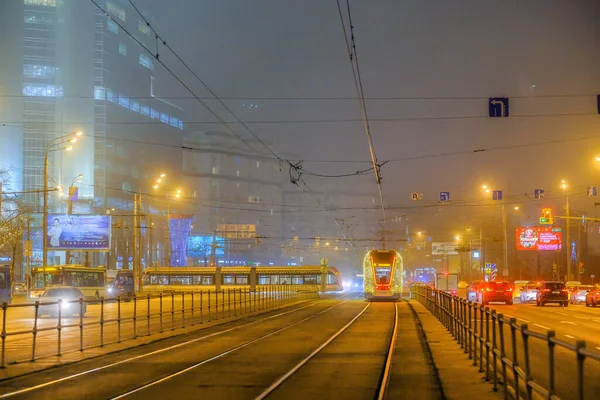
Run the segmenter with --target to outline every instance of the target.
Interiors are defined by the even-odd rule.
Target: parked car
[[[571,293],[569,298],[571,304],[579,304],[583,302],[585,302],[587,293],[591,291],[595,290],[595,287],[591,285],[579,285],[581,286],[576,286]]]
[[[487,305],[491,302],[503,302],[509,305],[513,305],[513,289],[512,285],[508,282],[502,281],[494,281],[488,282],[486,284],[482,289],[479,295],[479,300],[483,305]]]
[[[522,288],[520,294],[520,302],[523,304],[530,302],[534,302],[536,301],[537,293],[541,286],[541,284],[539,283],[529,283]]]
[[[596,307],[599,303],[600,305],[600,287],[596,286],[595,289],[588,291],[586,295],[585,302],[585,303],[587,307],[591,306]]]
[[[513,298],[519,298],[523,288],[524,287],[531,282],[528,281],[526,280],[515,280],[513,286]]]
[[[479,294],[481,291],[485,286],[487,282],[486,282],[482,280],[476,280],[478,281],[473,281],[467,290],[467,299],[468,301],[477,302],[479,298]]]
[[[557,303],[562,306],[567,307],[569,303],[569,296],[567,288],[563,282],[553,281],[547,281],[542,283],[537,293],[536,300],[536,306],[543,306],[548,303]]]
[[[39,316],[46,315],[53,316],[58,315],[58,303],[60,299],[61,316],[68,317],[79,313],[83,317],[86,311],[86,302],[83,303],[83,310],[81,310],[81,306],[79,302],[84,296],[80,290],[74,287],[70,287],[60,286],[62,287],[49,288],[45,290],[39,298],[40,303],[38,314]],[[45,303],[57,303],[55,304],[43,304]]]

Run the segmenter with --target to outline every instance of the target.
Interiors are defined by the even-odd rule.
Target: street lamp
[[[561,182],[561,187],[566,193],[566,235],[567,249],[566,253],[567,257],[567,281],[571,279],[572,274],[571,269],[571,253],[570,230],[570,209],[569,198],[568,185],[567,181],[563,179]]]
[[[69,134],[60,136],[53,139],[48,143],[45,149],[44,167],[43,208],[43,219],[42,223],[43,227],[43,257],[44,279],[44,289],[46,286],[46,274],[47,258],[48,236],[48,172],[49,166],[48,161],[49,153],[52,152],[65,150],[70,152],[73,148],[71,144],[64,146],[67,143],[75,143],[78,137],[82,136],[84,132],[78,131]]]

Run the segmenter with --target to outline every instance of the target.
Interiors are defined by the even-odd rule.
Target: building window
[[[239,177],[240,176],[240,172],[238,169],[236,172],[236,176]]]
[[[117,34],[118,34],[119,30],[119,27],[117,23],[113,20],[109,18],[107,20],[107,27],[109,31],[114,33]]]
[[[40,78],[50,78],[55,77],[56,67],[46,66],[41,65],[23,64],[23,74],[25,77]]]
[[[140,54],[139,59],[139,64],[151,70],[154,70],[154,64],[151,58],[144,54]]]
[[[260,168],[260,161],[256,161],[256,168]]]
[[[63,97],[63,88],[59,86],[51,85],[27,85],[23,87],[23,96],[44,97]]]
[[[107,2],[106,7],[106,11],[111,14],[115,16],[123,21],[126,21],[126,14],[125,10],[117,5],[110,2]]]
[[[127,55],[127,48],[125,44],[123,43],[119,43],[119,53],[125,56]]]
[[[219,172],[219,168],[215,166],[213,166],[212,169],[212,174],[218,174]]]
[[[109,102],[116,103],[117,101],[117,97],[115,93],[111,90],[110,89],[106,89],[106,98]]]
[[[211,182],[212,186],[215,187],[218,185],[218,180],[216,179],[212,179]]]
[[[138,20],[138,30],[143,33],[149,36],[151,35],[151,31],[150,26],[143,21],[142,20]]]
[[[150,114],[151,118],[155,119],[159,119],[160,118],[160,114],[157,110],[153,109],[150,109]]]
[[[150,114],[150,108],[148,106],[142,105],[141,108],[140,114],[141,112],[141,114],[149,116]]]
[[[183,121],[179,120],[178,123],[178,128],[182,130],[184,129]]]
[[[169,117],[168,115],[164,113],[160,113],[160,121],[166,124],[170,123],[169,122]]]
[[[130,107],[132,111],[136,112],[140,112],[140,104],[137,102],[132,101],[130,104]]]
[[[169,124],[172,126],[177,127],[178,125],[178,119],[174,117],[170,117]]]
[[[27,24],[51,25],[52,25],[56,24],[56,20],[54,16],[50,15],[43,15],[25,14],[24,18],[24,22]]]
[[[94,89],[94,99],[97,100],[104,100],[106,97],[106,92],[104,87],[100,86],[96,86]]]
[[[55,7],[56,5],[56,0],[24,0],[24,4],[27,5],[45,6],[50,7]]]
[[[236,285],[247,285],[248,283],[248,276],[246,275],[236,275],[235,279],[236,281]]]

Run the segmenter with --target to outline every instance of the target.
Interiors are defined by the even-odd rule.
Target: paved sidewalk
[[[505,399],[501,388],[497,393],[492,390],[492,384],[485,381],[483,374],[478,372],[478,367],[474,366],[472,362],[444,326],[422,305],[416,301],[410,300],[410,305],[416,313],[423,329],[432,358],[442,387],[444,399],[450,400],[459,399]],[[403,346],[400,341],[397,346]],[[412,397],[416,399],[422,397]]]

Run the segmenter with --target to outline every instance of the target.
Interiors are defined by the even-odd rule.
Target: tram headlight
[[[344,281],[342,282],[344,289],[348,289],[352,287],[352,282],[350,281]]]

